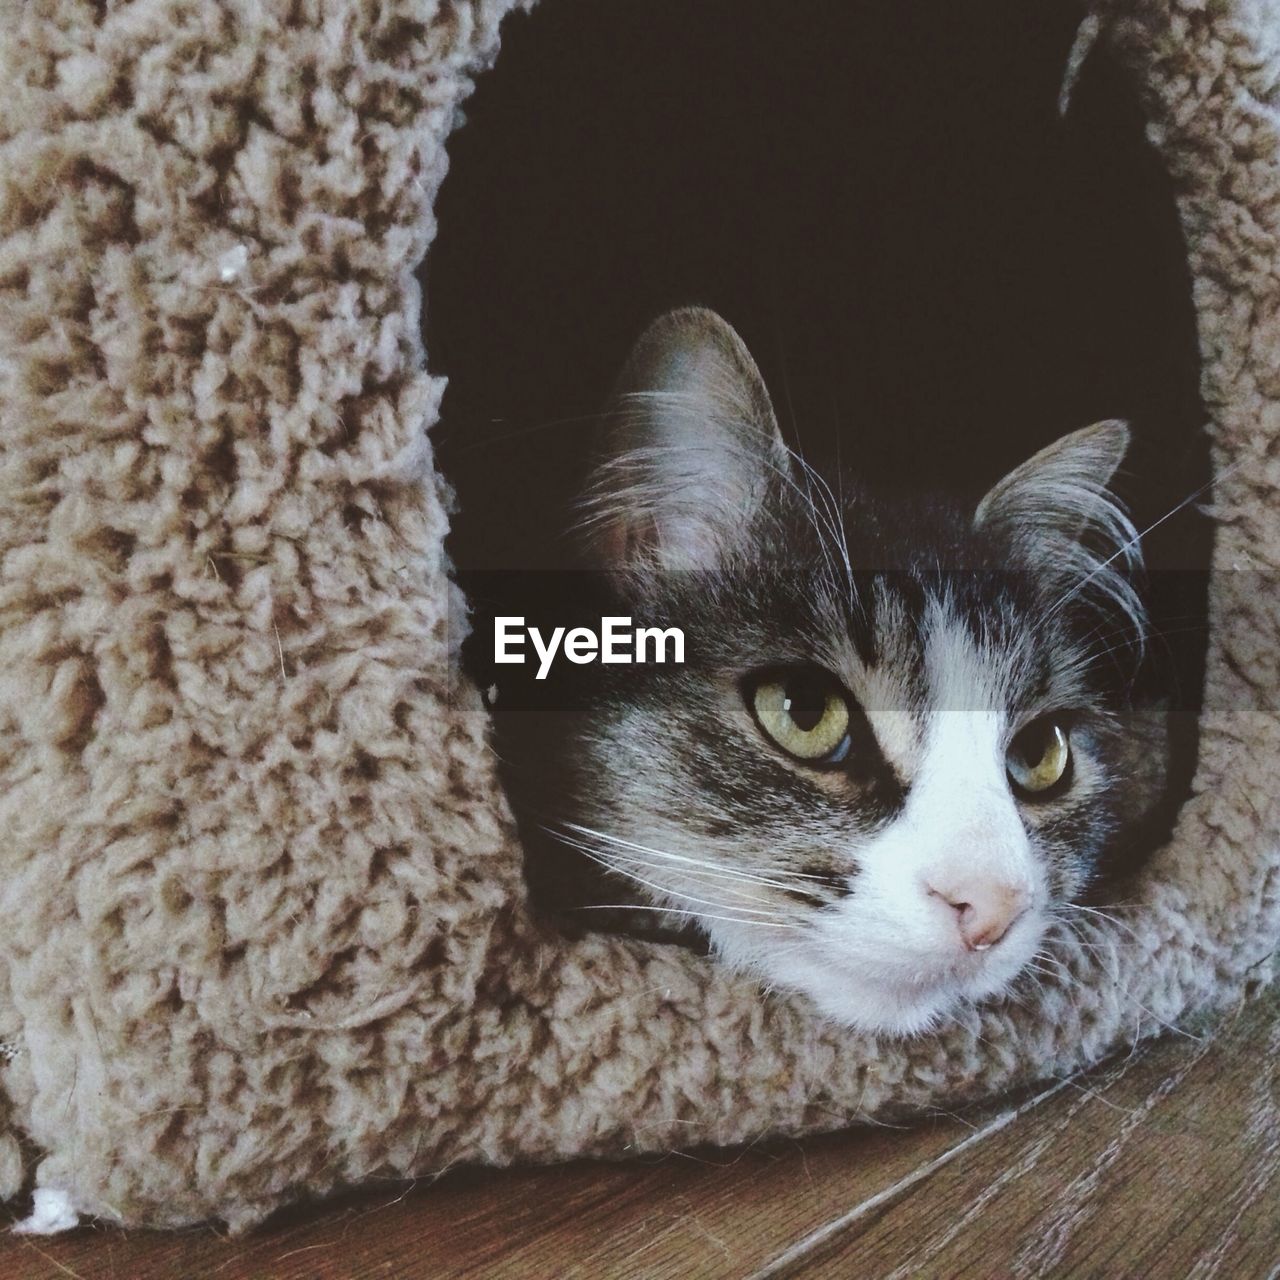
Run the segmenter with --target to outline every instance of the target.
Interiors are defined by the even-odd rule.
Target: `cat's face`
[[[598,668],[568,742],[563,835],[641,887],[654,904],[695,918],[725,960],[756,972],[767,985],[806,993],[827,1016],[864,1029],[911,1034],[959,1007],[1002,991],[1033,963],[1052,920],[1088,883],[1130,808],[1158,788],[1164,754],[1148,719],[1136,720],[1123,699],[1123,669],[1143,622],[1127,578],[1132,530],[1105,491],[1128,437],[1115,423],[1076,433],[1007,476],[973,512],[932,504],[910,509],[823,485],[786,453],[756,368],[730,328],[707,311],[664,316],[642,337],[622,378],[603,452],[583,508],[596,557],[618,573],[622,600],[639,621],[685,629],[686,665]]]

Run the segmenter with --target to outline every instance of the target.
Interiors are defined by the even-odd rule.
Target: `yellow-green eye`
[[[848,754],[850,713],[844,690],[834,677],[822,671],[806,668],[798,668],[792,671],[770,675],[755,685],[748,693],[750,706],[762,731],[786,752],[805,762],[824,765],[839,763]]]
[[[1042,717],[1027,725],[1014,738],[1006,754],[1006,766],[1010,779],[1019,790],[1031,796],[1043,794],[1058,785],[1067,775],[1071,762],[1070,742],[1065,726],[1051,717]]]

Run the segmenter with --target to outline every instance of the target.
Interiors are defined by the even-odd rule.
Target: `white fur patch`
[[[1002,992],[1031,960],[1044,932],[1047,885],[1006,780],[1004,758],[1008,729],[999,679],[964,627],[939,608],[932,623],[926,661],[933,706],[927,720],[919,763],[904,809],[888,827],[850,853],[858,868],[854,892],[833,908],[811,915],[799,933],[772,937],[758,925],[725,920],[707,922],[708,931],[726,959],[753,969],[768,981],[804,992],[831,1019],[877,1032],[904,1035],[922,1031],[961,1006]],[[1031,904],[995,946],[975,952],[965,946],[951,908],[930,886],[966,880],[979,877],[1012,887]]]
[[[34,1190],[32,1212],[27,1218],[14,1225],[13,1232],[18,1234],[51,1235],[71,1230],[79,1226],[79,1216],[68,1194],[56,1188],[42,1187]]]

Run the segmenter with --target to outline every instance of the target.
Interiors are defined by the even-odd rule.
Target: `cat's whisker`
[[[787,929],[794,930],[800,927],[794,923],[775,923],[753,920],[745,920],[737,917],[723,916],[673,907],[636,904],[585,904],[574,906],[569,910],[578,911],[644,911],[688,917],[697,920],[704,920],[708,919],[737,924],[754,924],[773,929]]]
[[[672,862],[701,868],[727,878],[739,878],[786,889],[790,886],[767,873],[765,869],[748,866],[727,867],[720,864],[640,844],[609,833],[591,828],[578,823],[568,822],[563,824],[564,829],[573,832],[582,838],[602,840],[612,845]],[[814,881],[825,884],[825,877],[798,872],[787,872],[788,879]]]
[[[776,924],[795,928],[795,923],[776,911],[765,907],[749,907],[713,899],[702,898],[653,881],[624,865],[614,857],[602,854],[582,844],[573,846],[606,869],[622,875],[652,890],[661,897],[670,897],[698,906],[705,906],[717,911],[739,913],[732,917],[716,917],[736,919],[744,923]]]
[[[714,884],[738,896],[750,899],[754,888],[772,888],[785,891],[787,887],[783,883],[760,879],[745,880],[739,877],[728,877],[711,870],[695,867],[680,868],[680,876]],[[614,853],[609,856],[618,857],[630,864],[652,871],[665,872],[671,868],[666,864],[644,860]]]
[[[1076,903],[1065,902],[1060,905],[1066,910],[1080,912],[1126,930],[1136,939],[1140,936],[1134,927],[1110,912]]]
[[[851,601],[854,593],[854,577],[844,521],[842,504],[838,503],[826,479],[819,474],[797,449],[788,448],[788,453],[800,468],[806,479],[806,502],[815,522],[815,528],[821,535],[822,531],[817,518],[819,513],[812,497],[814,483],[819,486],[818,492],[823,504],[822,520],[827,534],[835,544],[842,560]]]
[[[1148,634],[1153,638],[1162,642],[1173,636],[1206,633],[1210,628],[1206,621],[1193,626],[1174,628],[1163,627]],[[1129,642],[1120,642],[1101,650],[1092,650],[1087,653],[1087,661],[1081,665],[1085,668],[1117,653],[1132,649]]]
[[[1050,621],[1095,578],[1107,571],[1116,560],[1133,556],[1143,538],[1187,507],[1242,466],[1247,459],[1241,457],[1218,472],[1215,476],[1188,495],[1145,528],[1134,533],[1111,554],[1063,595],[1050,609],[1045,620]]]
[[[566,846],[585,852],[597,853],[602,857],[619,861],[651,871],[662,872],[671,870],[670,863],[643,858],[625,850],[601,850],[588,841],[562,834],[556,837]],[[773,887],[774,882],[754,877],[736,876],[729,872],[707,866],[694,865],[680,867],[680,874],[692,877],[715,881],[739,893],[748,893],[750,888],[758,886]]]
[[[1029,961],[1024,968],[1026,972],[1037,974],[1055,981],[1062,979],[1062,973],[1043,967],[1033,961]]]
[[[1198,1044],[1206,1044],[1206,1039],[1162,1018],[1147,1006],[1135,995],[1120,983],[1118,973],[1110,971],[1099,955],[1098,962],[1115,984],[1115,989],[1139,1011],[1165,1030]],[[1075,910],[1080,910],[1113,924],[1118,924],[1126,928],[1131,928],[1115,917],[1099,910],[1072,903],[1064,903],[1060,906]],[[1136,1052],[1140,1040],[1141,1024],[1135,1026],[1135,1038],[1131,1052]]]
[[[690,887],[729,896],[737,902],[723,901],[723,906],[738,909],[736,902],[748,904],[740,909],[762,913],[769,909],[759,904],[760,898],[741,885],[704,875],[700,877],[697,872],[688,871],[681,874],[702,881]],[[661,874],[669,869],[662,866],[615,854],[604,854],[602,861],[614,869],[621,870],[634,867],[643,872]]]
[[[1096,937],[1087,937],[1082,930],[1086,927],[1101,932],[1103,927],[1090,920],[1078,921],[1055,916],[1051,920],[1050,929],[1061,927],[1066,933],[1061,939],[1066,946],[1078,946],[1105,970],[1109,962],[1119,958],[1120,953],[1137,949],[1136,943],[1108,936],[1105,943],[1099,942]],[[1048,933],[1049,940],[1053,941],[1053,935]]]
[[[661,897],[674,899],[691,904],[696,907],[708,907],[717,912],[734,912],[733,916],[709,916],[707,918],[732,919],[741,923],[774,924],[787,927],[796,927],[796,923],[772,911],[748,907],[713,899],[706,899],[651,881],[635,872],[604,859],[599,859],[600,865],[652,890]]]
[[[611,868],[633,867],[651,873],[662,873],[671,871],[668,866],[613,851],[601,851],[581,843],[565,840],[565,844],[590,856],[596,861]],[[680,875],[707,882],[716,888],[752,902],[759,901],[743,883],[694,869],[682,869]]]
[[[1117,628],[1111,620],[1104,620],[1082,636],[1080,642],[1087,658],[1093,659],[1132,648],[1132,641],[1127,637],[1116,638]],[[1186,619],[1171,618],[1161,620],[1162,625],[1158,628],[1148,628],[1148,639],[1163,640],[1169,636],[1207,630],[1207,623],[1202,619],[1195,621],[1197,615],[1187,615]],[[1168,623],[1187,620],[1194,621],[1194,626],[1174,627]],[[1115,641],[1100,650],[1095,641]]]
[[[1069,966],[1045,949],[1041,949],[1034,953],[1034,958],[1038,961],[1051,964],[1062,974],[1070,976],[1070,970]]]

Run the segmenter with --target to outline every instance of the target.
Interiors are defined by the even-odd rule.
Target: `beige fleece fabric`
[[[495,778],[481,702],[452,666],[463,608],[442,553],[447,503],[429,445],[443,381],[421,345],[416,270],[433,235],[432,209],[459,103],[495,55],[506,0],[0,0],[0,1085],[0,1193],[35,1184],[66,1193],[79,1212],[129,1224],[175,1225],[215,1217],[240,1230],[288,1200],[370,1177],[428,1173],[458,1162],[544,1161],[804,1133],[929,1104],[949,1105],[1082,1065],[1263,981],[1280,932],[1280,304],[1280,8],[1247,0],[1122,0],[1103,9],[1103,34],[1131,71],[1177,189],[1193,269],[1218,479],[1207,698],[1195,795],[1119,925],[1096,921],[1088,946],[1060,947],[1070,978],[1048,982],[1037,1006],[995,1005],[937,1035],[899,1045],[841,1032],[684,950],[602,936],[572,943],[541,930],[527,913],[519,852]]]

